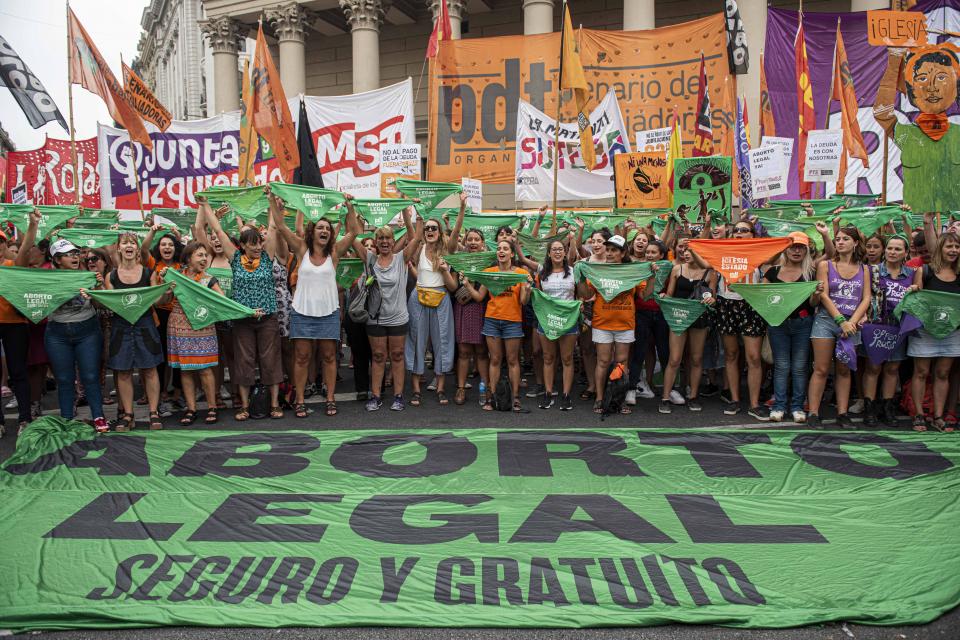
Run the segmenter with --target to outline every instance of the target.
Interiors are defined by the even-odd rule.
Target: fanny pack
[[[422,287],[418,285],[417,288],[417,298],[420,304],[425,307],[434,308],[438,307],[446,295],[446,291],[438,291],[433,289]]]

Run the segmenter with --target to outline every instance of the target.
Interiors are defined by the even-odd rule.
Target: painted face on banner
[[[937,114],[944,113],[956,102],[958,95],[958,56],[954,46],[947,44],[919,48],[906,57],[904,70],[908,97],[912,105],[927,114]]]

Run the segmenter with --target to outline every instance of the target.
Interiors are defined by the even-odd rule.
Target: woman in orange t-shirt
[[[519,395],[520,374],[519,353],[523,336],[522,317],[522,307],[529,300],[531,288],[530,281],[512,286],[496,296],[491,295],[486,287],[482,285],[476,288],[468,279],[464,279],[464,284],[474,301],[481,302],[489,295],[481,334],[485,337],[489,353],[489,393],[482,410],[489,411],[493,410],[491,398],[499,381],[502,361],[505,353],[507,361],[509,378],[511,385],[513,412],[523,412]],[[530,275],[528,271],[516,266],[517,251],[513,241],[504,239],[497,242],[497,265],[483,270],[490,272],[512,272]]]

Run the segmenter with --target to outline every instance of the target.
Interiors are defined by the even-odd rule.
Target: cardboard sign
[[[402,197],[393,184],[397,178],[421,179],[420,162],[421,147],[419,144],[385,144],[380,146],[380,187],[381,197],[396,198]]]
[[[766,198],[787,193],[787,174],[788,166],[784,158],[782,147],[772,145],[748,150],[748,157],[752,192],[755,199]]]
[[[464,192],[467,193],[467,208],[476,213],[482,212],[482,181],[466,177],[460,178]]]
[[[666,150],[650,152],[622,153],[614,155],[614,164],[617,208],[658,208],[670,206],[670,190],[667,181],[667,165]]]
[[[837,179],[843,154],[843,130],[824,129],[826,130],[813,130],[809,132],[805,154],[804,181],[815,182],[813,181],[831,182]]]
[[[668,151],[670,139],[672,132],[672,127],[666,127],[664,128],[650,129],[636,132],[636,150],[641,152],[658,151]]]
[[[870,45],[893,47],[916,47],[927,43],[926,18],[924,14],[919,12],[907,11],[873,10],[867,12],[867,25],[868,41]]]
[[[763,136],[761,142],[761,147],[772,146],[777,146],[781,148],[786,166],[789,167],[791,163],[792,159],[794,143],[794,139],[787,137]]]

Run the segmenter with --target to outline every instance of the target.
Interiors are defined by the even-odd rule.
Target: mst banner
[[[25,186],[27,199],[33,205],[72,205],[76,203],[75,188],[76,183],[75,176],[76,170],[73,166],[70,141],[47,138],[43,146],[37,149],[7,152],[5,191],[5,203],[13,202],[12,190],[21,184]],[[101,199],[97,139],[76,140],[78,165],[80,165],[82,205],[89,208],[100,208]]]
[[[843,619],[885,625],[928,622],[960,603],[960,542],[957,537],[960,441],[951,434],[614,430],[523,430],[256,432],[169,431],[96,437],[84,424],[45,416],[30,426],[0,473],[0,535],[16,544],[6,555],[0,589],[0,628],[15,630],[191,624],[213,626],[630,626],[680,622],[752,627],[784,627]]]
[[[560,41],[560,32],[527,36],[510,36],[442,41],[438,56],[430,64],[428,180],[458,181],[463,175],[493,183],[509,183],[513,178],[517,107],[521,99],[555,119]],[[704,52],[709,79],[715,147],[722,149],[733,128],[735,105],[732,98],[723,94],[724,80],[729,76],[724,15],[720,14],[672,26],[642,31],[578,30],[580,54],[590,91],[590,108],[597,106],[609,90],[616,93],[630,139],[639,131],[670,126],[674,104],[681,114],[684,140],[692,145],[698,86],[699,52]],[[572,102],[564,105],[560,120],[573,123],[577,117]]]
[[[356,95],[304,98],[320,168],[326,185],[360,197],[380,197],[379,175],[380,144],[415,143],[411,83],[409,79],[388,87]],[[193,121],[174,121],[164,133],[147,124],[154,150],[147,152],[135,142],[135,165],[140,177],[141,197],[145,209],[195,207],[194,194],[215,185],[236,185],[239,156],[239,110],[211,118]],[[98,140],[103,206],[120,209],[137,209],[137,193],[131,166],[127,131],[100,124],[98,128]],[[261,184],[282,179],[278,163],[263,140],[254,165],[255,183]],[[299,111],[299,98],[288,100],[292,112]]]
[[[557,198],[561,200],[584,200],[608,198],[614,196],[613,161],[616,154],[630,152],[629,137],[625,129],[615,92],[609,92],[590,114],[596,153],[596,167],[591,171],[584,166],[577,123],[561,123],[558,133],[556,120],[520,99],[516,130],[517,151],[515,155],[515,199],[519,201],[538,201],[551,202],[553,197],[554,161],[559,162],[557,169]],[[559,136],[559,153],[554,149]]]

